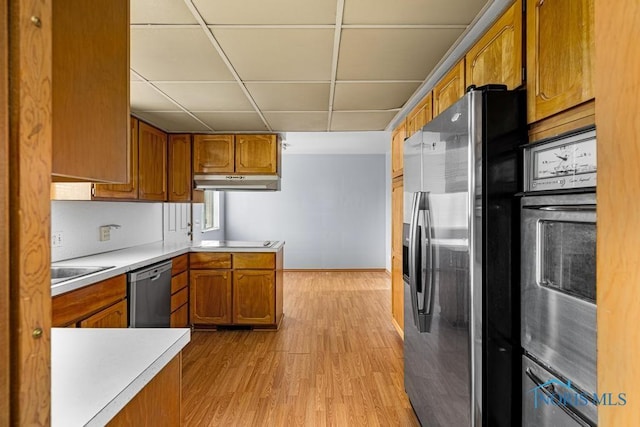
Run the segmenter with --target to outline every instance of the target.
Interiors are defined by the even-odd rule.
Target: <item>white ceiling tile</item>
[[[274,131],[326,131],[328,122],[328,112],[295,112],[291,113],[287,112],[265,112],[264,115],[267,120]]]
[[[276,80],[281,81],[294,80],[330,80],[334,30],[325,29],[290,29],[223,28],[214,29],[213,33],[242,79],[258,81],[263,80]]]
[[[387,125],[393,118],[397,112],[395,111],[379,111],[375,112],[334,112],[332,118],[331,131],[375,131],[384,130]]]
[[[130,80],[133,81],[139,81],[142,79],[138,78],[138,76],[132,71],[130,71]]]
[[[151,87],[146,83],[139,81],[132,81],[130,84],[130,103],[132,111],[181,111],[181,109]]]
[[[407,0],[399,1],[377,0],[346,0],[343,18],[343,24],[465,24],[469,24],[488,0]]]
[[[209,129],[186,113],[182,112],[136,112],[136,116],[143,120],[168,132],[198,132],[209,131]]]
[[[291,111],[302,110],[313,111],[324,110],[328,108],[329,100],[329,91],[330,87],[329,83],[247,83],[246,86],[259,108],[264,111]]]
[[[235,0],[231,1],[225,0],[194,0],[195,6],[208,24],[335,24],[335,19],[337,4],[337,0],[313,0],[309,1],[291,0]]]
[[[262,132],[268,130],[257,113],[253,112],[239,113],[215,113],[199,112],[194,114],[200,119],[216,131],[240,132],[243,131],[258,131]]]
[[[182,29],[167,27],[161,28],[131,28],[131,68],[149,80],[217,80],[226,81],[233,80],[233,77],[224,63],[201,29]]]
[[[226,83],[211,83],[207,82],[189,83],[158,82],[154,84],[165,93],[189,111],[255,111],[238,84],[234,82]]]
[[[415,82],[387,83],[367,83],[363,82],[353,83],[342,83],[338,82],[335,87],[334,110],[381,110],[397,108],[401,108],[418,87],[420,83]]]
[[[337,75],[339,80],[424,80],[464,30],[460,29],[345,29],[342,33],[342,40],[339,54],[338,69]]]
[[[130,20],[131,24],[196,24],[197,22],[185,4],[183,0],[130,0]]]

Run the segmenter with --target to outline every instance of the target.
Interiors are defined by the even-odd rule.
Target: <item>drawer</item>
[[[184,255],[179,256],[172,259],[172,276],[174,276],[181,273],[186,271],[188,267],[189,260],[188,258],[188,254],[184,254]]]
[[[188,327],[188,312],[189,314],[188,304],[184,304],[176,310],[171,314],[170,323],[170,327],[175,328]]]
[[[128,328],[127,300],[123,300],[81,321],[79,326],[82,328]]]
[[[275,253],[233,253],[233,263],[234,269],[275,269]]]
[[[186,287],[188,283],[188,273],[189,272],[185,271],[171,278],[171,294],[174,294],[180,290]]]
[[[171,296],[171,312],[175,311],[175,310],[188,302],[188,298],[189,294],[187,288],[184,288],[175,294]]]
[[[231,269],[231,254],[227,253],[221,253],[202,252],[198,253],[189,253],[189,267],[192,269]]]
[[[85,318],[125,298],[126,296],[126,275],[121,275],[54,297],[52,300],[52,326],[56,327],[67,325]]]

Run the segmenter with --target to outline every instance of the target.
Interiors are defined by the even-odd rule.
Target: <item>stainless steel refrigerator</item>
[[[519,205],[515,195],[519,189],[520,173],[518,147],[526,141],[525,97],[523,91],[508,91],[502,86],[489,86],[472,90],[404,143],[404,257],[403,262],[405,314],[404,329],[405,388],[415,412],[423,426],[511,426],[520,424],[519,260]]]

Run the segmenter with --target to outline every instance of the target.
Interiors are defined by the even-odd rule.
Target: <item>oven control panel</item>
[[[524,192],[549,190],[596,187],[597,154],[595,129],[591,128],[571,135],[545,140],[538,143],[534,143],[524,148]]]

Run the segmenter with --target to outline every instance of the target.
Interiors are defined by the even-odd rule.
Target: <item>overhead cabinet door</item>
[[[163,132],[140,121],[139,128],[139,138],[138,142],[139,152],[139,198],[143,200],[148,200],[165,201],[167,197],[166,184],[167,158],[167,135]]]
[[[236,173],[271,174],[277,173],[277,164],[278,160],[277,155],[277,135],[236,135],[235,162],[235,169]]]
[[[194,173],[233,173],[235,168],[235,154],[234,135],[195,135],[193,147],[193,163]]]

